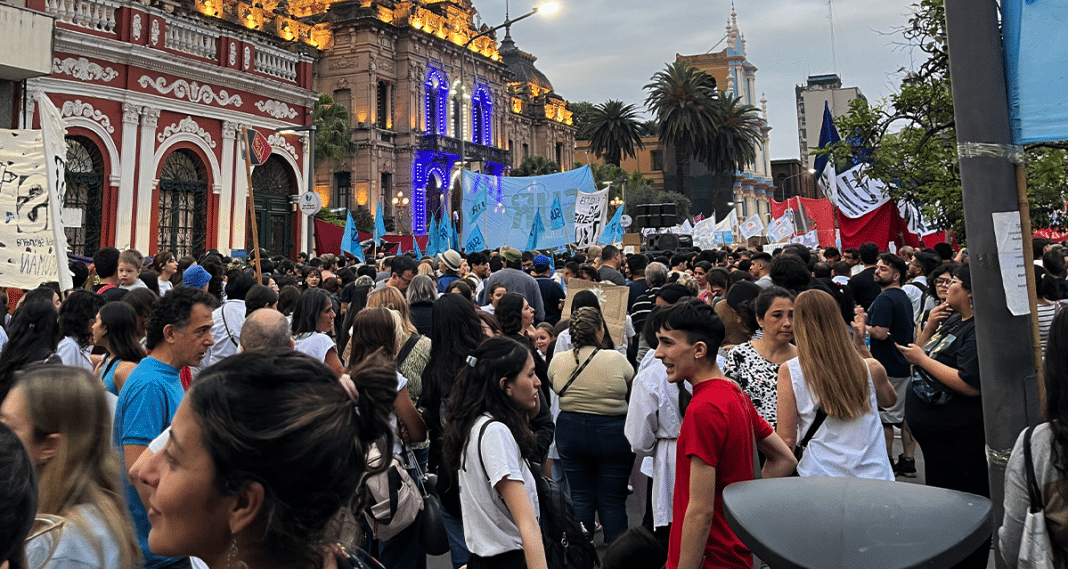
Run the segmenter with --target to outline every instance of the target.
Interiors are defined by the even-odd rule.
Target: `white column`
[[[298,196],[305,191],[314,191],[314,187],[308,187],[309,172],[312,167],[309,154],[312,133],[308,131],[302,139],[302,165],[303,163],[302,175],[297,184]],[[300,243],[299,250],[306,251],[311,257],[314,244],[311,239],[312,234],[311,230],[311,226],[314,222],[312,217],[306,216],[298,210],[293,213],[300,225]],[[312,176],[312,184],[314,184],[314,173]]]
[[[154,203],[152,196],[154,186],[153,182],[157,166],[153,159],[156,144],[154,139],[160,110],[145,106],[141,111],[141,124],[138,157],[139,171],[137,189],[137,222],[133,235],[133,242],[131,246],[147,254],[151,243],[151,234],[156,228],[152,226],[151,219],[152,212],[160,207],[158,203]]]
[[[220,182],[221,188],[218,217],[217,223],[219,228],[216,248],[225,254],[232,248],[233,228],[232,220],[234,216],[245,211],[244,205],[235,201],[235,164],[237,123],[229,121],[222,121],[222,147],[221,178]]]
[[[239,152],[235,152],[233,159],[233,199],[235,204],[242,204],[232,209],[232,218],[231,232],[232,236],[231,249],[246,249],[246,224],[248,212],[247,206],[248,194],[248,180],[244,159]],[[235,136],[239,136],[241,125],[235,124]]]
[[[120,160],[119,187],[117,205],[115,239],[114,246],[121,249],[132,243],[133,238],[132,227],[132,214],[134,206],[134,198],[135,178],[139,161],[137,157],[137,128],[140,118],[140,107],[125,102],[122,106],[123,115]]]

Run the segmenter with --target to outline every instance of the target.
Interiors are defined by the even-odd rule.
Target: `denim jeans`
[[[452,563],[453,569],[457,569],[469,563],[470,554],[467,548],[463,528],[463,524],[462,519],[453,516],[443,509],[442,514],[450,546],[450,556]]]
[[[570,488],[570,493],[577,518],[592,533],[594,529],[594,515],[598,515],[603,526],[605,543],[609,543],[628,528],[626,508],[627,487],[635,456],[624,434],[625,416],[607,416],[561,411],[558,417],[556,429],[557,446]]]

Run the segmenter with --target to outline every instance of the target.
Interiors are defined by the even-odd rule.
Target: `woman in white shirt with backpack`
[[[528,419],[538,411],[540,383],[534,371],[534,362],[529,348],[509,338],[498,337],[487,340],[467,358],[467,364],[460,371],[453,389],[448,412],[449,419],[444,436],[444,454],[448,462],[459,467],[460,494],[465,540],[471,552],[468,569],[506,568],[547,569],[538,516],[539,506],[534,476],[527,461],[537,453],[537,443]]]

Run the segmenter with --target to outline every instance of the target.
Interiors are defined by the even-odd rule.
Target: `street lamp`
[[[314,138],[317,128],[315,124],[296,127],[285,127],[274,130],[279,134],[294,134],[300,132],[307,132],[309,139],[309,164],[307,176],[307,191],[314,191],[315,155],[315,142]],[[301,224],[302,230],[301,235],[302,244],[301,249],[308,251],[312,251],[311,242],[311,234],[312,224],[306,222]]]
[[[782,179],[779,184],[778,191],[781,195],[781,199],[777,200],[777,201],[781,202],[785,201],[785,186],[786,182],[794,178],[807,174],[813,175],[817,173],[815,169],[807,169]],[[794,193],[797,194],[796,190]]]
[[[459,80],[456,96],[458,97],[460,110],[459,131],[460,170],[464,170],[467,162],[464,127],[466,120],[463,95],[465,91],[465,64],[470,45],[480,37],[484,37],[501,29],[528,18],[536,14],[551,15],[559,10],[559,3],[555,1],[549,1],[536,6],[529,12],[511,20],[507,15],[504,23],[481,32],[469,39],[463,46],[461,54]],[[451,208],[451,196],[452,188],[451,183],[448,192],[448,198]]]
[[[406,209],[410,202],[409,197],[405,197],[403,191],[398,191],[392,199],[392,205],[394,206],[394,210],[400,212],[401,214],[405,213]]]

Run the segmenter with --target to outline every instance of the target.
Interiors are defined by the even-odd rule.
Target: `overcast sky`
[[[534,16],[513,26],[512,35],[518,47],[537,56],[536,67],[548,76],[556,92],[567,100],[599,103],[612,98],[643,107],[646,92],[641,88],[677,54],[691,55],[723,50],[731,0],[560,0],[561,10],[551,17]],[[794,87],[811,75],[837,72],[846,87],[855,86],[872,102],[890,95],[900,83],[899,69],[923,62],[923,53],[906,47],[898,29],[906,24],[912,0],[837,0],[833,2],[835,59],[832,55],[828,0],[749,0],[736,3],[738,25],[746,40],[747,60],[758,68],[756,79],[757,92],[764,92],[768,102],[772,160],[799,157]],[[484,22],[492,27],[505,21],[505,0],[473,0]],[[511,0],[511,17],[519,17],[541,0]]]

